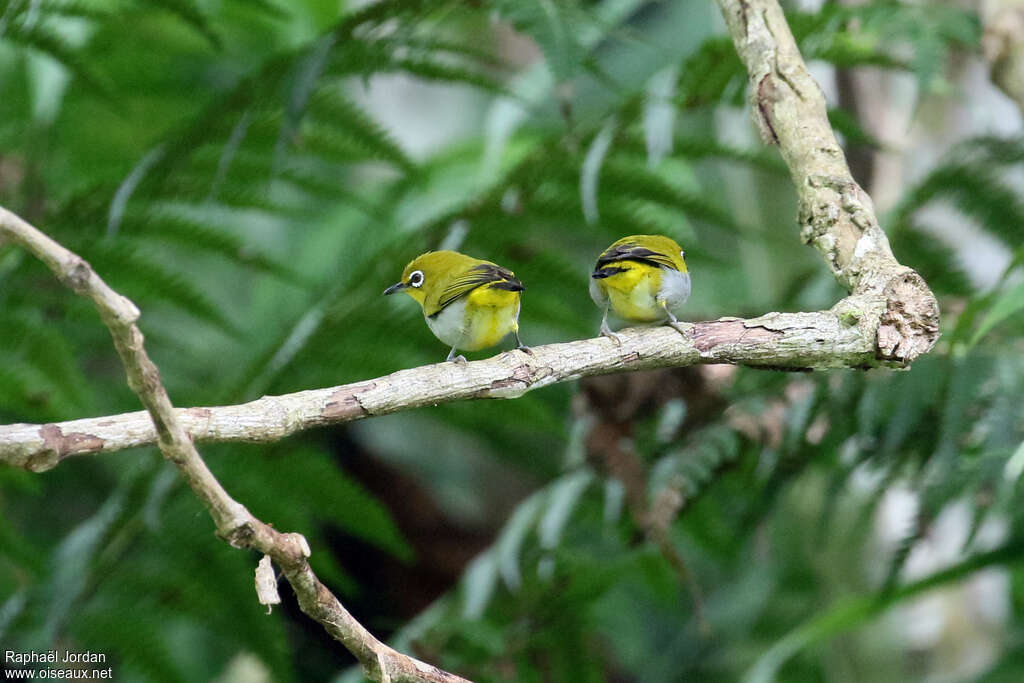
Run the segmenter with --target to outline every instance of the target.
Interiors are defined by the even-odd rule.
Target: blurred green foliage
[[[594,335],[599,319],[585,292],[593,255],[622,234],[659,231],[684,243],[695,279],[691,319],[829,307],[842,293],[812,250],[798,248],[789,175],[774,150],[736,144],[722,113],[742,112],[745,76],[710,3],[641,0],[430,2],[395,0],[348,10],[320,0],[8,0],[0,14],[0,201],[88,259],[112,286],[138,303],[149,348],[177,405],[210,405],[354,381],[444,358],[412,303],[379,297],[408,260],[423,250],[451,245],[509,266],[527,285],[521,322],[525,342],[538,344]],[[898,258],[926,276],[943,305],[943,339],[908,372],[786,374],[739,369],[696,396],[679,392],[632,410],[628,421],[644,499],[677,501],[665,544],[654,542],[624,483],[588,455],[596,410],[578,385],[559,385],[513,401],[465,403],[426,409],[272,444],[201,447],[225,488],[268,523],[308,535],[314,568],[368,626],[428,661],[479,680],[564,681],[792,680],[905,680],[956,667],[906,638],[907,622],[884,621],[911,597],[1002,565],[1010,587],[989,599],[1005,612],[981,644],[991,681],[1019,680],[1024,668],[1017,647],[1024,622],[1019,483],[1024,467],[1021,241],[1024,205],[1012,178],[1024,161],[1022,140],[982,138],[962,141],[883,218]],[[0,641],[7,650],[92,649],[110,656],[119,681],[357,679],[346,653],[288,604],[268,617],[252,595],[253,557],[218,542],[204,511],[153,449],[72,460],[44,475],[0,469]],[[137,409],[106,333],[93,311],[20,250],[0,244],[0,418],[4,423],[54,421]],[[877,67],[912,73],[924,98],[944,95],[950,53],[978,49],[978,18],[954,5],[873,2],[788,15],[805,54],[840,68]],[[976,288],[959,255],[922,225],[921,209],[938,204],[956,211],[1014,255],[994,288]],[[415,146],[416,131],[437,131],[411,82],[465,104],[460,133]],[[396,511],[409,486],[424,492],[446,524],[429,532]],[[967,526],[935,565],[911,566],[954,512]],[[878,538],[887,500],[913,500],[910,522],[888,546]],[[420,595],[433,549],[452,544],[453,569]],[[849,112],[836,108],[832,120],[847,141],[874,145]],[[674,557],[682,558],[696,584],[703,616]],[[696,383],[701,375],[664,373],[658,382]],[[944,620],[974,614],[950,597]],[[390,106],[410,130],[380,122]],[[392,90],[402,99],[373,104],[372,94]]]

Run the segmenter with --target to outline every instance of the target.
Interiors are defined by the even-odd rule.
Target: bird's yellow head
[[[479,260],[454,251],[436,251],[425,253],[410,261],[403,271],[401,280],[384,290],[386,296],[402,290],[423,306],[428,297],[445,289],[452,280],[464,275],[475,265],[481,263]]]

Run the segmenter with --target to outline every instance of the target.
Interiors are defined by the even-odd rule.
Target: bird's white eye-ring
[[[681,258],[685,258],[685,251],[681,251],[680,254]]]
[[[409,279],[409,283],[411,287],[417,288],[421,287],[424,280],[424,276],[422,271],[416,270],[410,274]]]

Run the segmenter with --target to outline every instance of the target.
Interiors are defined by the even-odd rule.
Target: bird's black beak
[[[383,293],[383,295],[390,295],[402,290],[408,287],[407,283],[402,282],[398,282],[387,288]]]

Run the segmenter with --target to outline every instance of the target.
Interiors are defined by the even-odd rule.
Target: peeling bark
[[[806,68],[777,0],[716,0],[726,21],[735,46],[749,73],[752,111],[765,143],[778,145],[791,173],[798,195],[798,220],[803,241],[820,251],[836,277],[854,297],[870,297],[876,301],[863,303],[865,309],[878,310],[878,336],[877,359],[906,365],[931,348],[938,337],[938,303],[925,282],[913,270],[899,264],[878,221],[871,198],[855,181],[829,124],[824,96]]]
[[[814,313],[774,313],[751,320],[732,318],[667,327],[621,330],[621,347],[605,337],[534,347],[529,355],[517,350],[502,353],[490,359],[465,363],[442,363],[403,370],[370,381],[263,398],[241,405],[177,409],[177,420],[193,441],[275,441],[299,431],[419,407],[478,398],[514,398],[548,385],[589,376],[644,369],[720,363],[787,369],[863,367],[887,363],[875,354],[874,331],[865,324],[850,326],[847,312],[834,310]],[[56,466],[64,456],[114,451],[157,443],[159,437],[147,412],[141,411],[112,416],[68,421],[50,426],[64,434],[76,434],[75,447],[62,450],[57,458],[45,457],[53,451],[40,432],[40,425],[20,424],[0,426],[0,462],[40,471]]]

